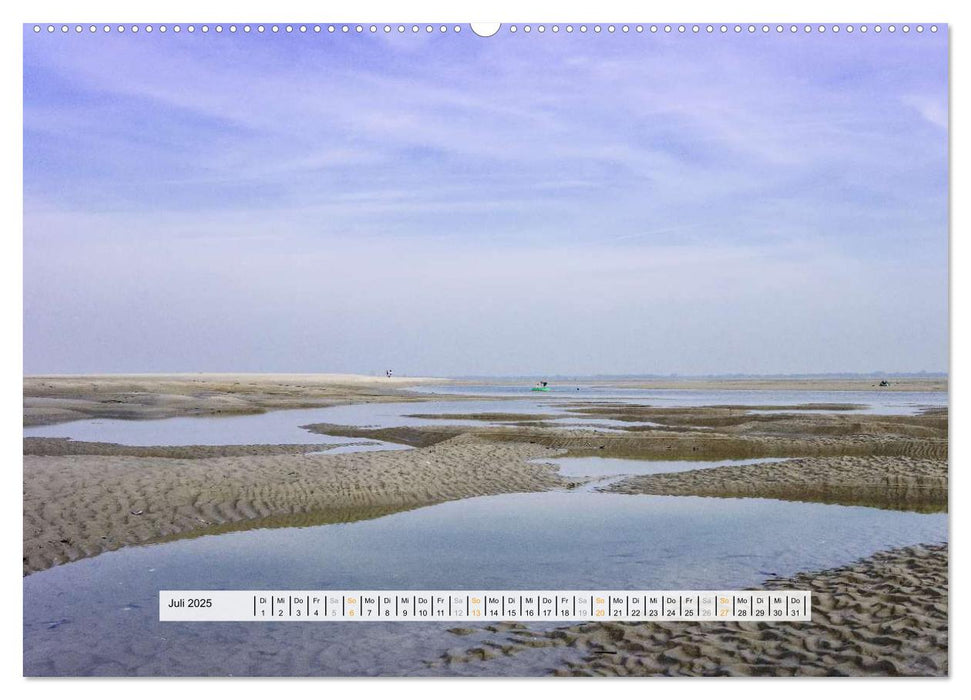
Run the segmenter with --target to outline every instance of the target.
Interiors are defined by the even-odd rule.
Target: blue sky
[[[24,359],[26,372],[159,371],[343,371],[433,374],[817,372],[947,370],[947,40],[945,34],[602,34],[396,35],[36,34],[24,28]]]

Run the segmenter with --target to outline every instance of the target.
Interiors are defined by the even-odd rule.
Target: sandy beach
[[[375,402],[410,402],[422,424],[393,427],[316,423],[305,426],[307,433],[396,443],[413,449],[343,454],[318,453],[341,444],[134,445],[47,437],[25,437],[23,575],[124,547],[259,528],[299,527],[366,520],[444,502],[495,494],[539,492],[583,486],[616,494],[756,498],[866,506],[899,511],[946,512],[948,503],[947,409],[937,408],[906,415],[867,414],[851,403],[800,403],[782,406],[717,405],[679,408],[586,401],[557,403],[559,412],[512,413],[489,410],[442,414],[422,410],[422,402],[440,398],[401,392],[408,387],[445,380],[318,375],[145,375],[130,377],[29,377],[24,382],[24,425],[56,425],[89,418],[143,420],[172,417],[257,414],[275,410]],[[787,675],[943,675],[947,673],[947,549],[935,542],[873,556],[848,567],[767,581],[765,587],[809,586],[814,592],[814,623],[782,625],[584,624],[544,633],[513,625],[496,626],[495,641],[433,662],[452,671],[471,661],[484,662],[528,647],[567,645],[585,657],[548,672],[571,675]],[[548,460],[563,456],[675,460],[706,460],[778,457],[784,461],[625,477],[600,488],[592,478],[564,478]],[[914,381],[910,391],[924,391],[938,384]],[[614,427],[605,432],[597,421],[606,419]],[[558,423],[567,414],[574,424]]]
[[[702,390],[713,389],[740,390],[788,390],[811,391],[863,391],[876,388],[883,390],[908,392],[923,391],[947,391],[947,380],[939,377],[888,377],[888,386],[879,388],[880,378],[772,377],[763,378],[743,377],[740,378],[691,378],[636,380],[617,380],[616,385],[634,388]]]
[[[812,590],[813,620],[807,623],[592,623],[572,626],[545,633],[536,632],[518,624],[493,625],[494,639],[438,660],[445,667],[507,656],[538,647],[568,647],[583,659],[549,670],[555,676],[944,676],[948,675],[948,570],[946,545],[927,545],[882,552],[848,566],[764,581],[762,589]],[[453,633],[462,634],[466,631],[457,627]]]
[[[383,440],[420,447],[430,445],[467,433],[494,442],[531,443],[568,451],[569,454],[637,459],[716,459],[787,456],[902,456],[946,460],[948,447],[945,428],[936,430],[934,437],[920,438],[908,436],[904,427],[899,433],[850,433],[842,435],[816,434],[825,418],[799,419],[805,424],[806,433],[791,432],[784,435],[753,431],[746,433],[689,427],[660,426],[647,428],[640,427],[609,433],[578,427],[544,425],[539,421],[521,420],[507,426],[415,426],[375,428],[320,424],[303,426],[313,432],[337,436]],[[865,422],[859,422],[860,429],[865,430]],[[689,422],[683,415],[678,421]]]
[[[336,455],[286,454],[188,458],[119,455],[119,446],[109,455],[25,456],[24,466],[24,574],[127,545],[147,543],[180,536],[198,536],[236,529],[297,526],[359,520],[445,501],[491,494],[543,490],[567,484],[550,466],[526,463],[552,453],[541,446],[513,444],[497,445],[462,437],[420,450]]]
[[[936,22],[647,24],[634,22],[198,23],[22,23],[18,42],[21,187],[9,187],[16,230],[10,262],[22,332],[22,673],[24,677],[783,676],[948,676],[951,374],[956,358],[951,221],[954,24],[939,15]],[[758,598],[738,591],[796,586],[814,593],[812,620],[806,596]]]
[[[43,425],[95,417],[135,419],[153,419],[177,416],[226,415],[259,413],[267,410],[330,406],[349,402],[422,400],[399,390],[423,385],[444,384],[455,385],[461,395],[461,385],[473,383],[440,378],[418,377],[392,377],[345,374],[197,374],[74,375],[25,376],[23,381],[24,425]],[[792,389],[803,391],[858,391],[872,389],[877,383],[871,380],[778,379],[696,380],[673,380],[580,382],[621,388],[765,390]],[[946,379],[898,379],[881,391],[904,392],[947,391]]]
[[[889,386],[879,387],[882,377],[826,377],[812,376],[748,377],[722,377],[606,378],[600,379],[562,377],[555,380],[559,383],[566,384],[576,381],[583,384],[594,383],[624,388],[689,390],[746,390],[851,391],[864,391],[878,388],[882,391],[904,392],[947,391],[948,383],[946,378],[931,376],[886,377]],[[501,385],[509,381],[501,379],[452,380],[452,384],[492,384]]]
[[[634,476],[604,488],[608,492],[632,494],[687,495],[739,498],[770,498],[786,500],[823,502],[928,512],[947,510],[948,482],[948,466],[946,461],[919,459],[907,457],[829,457],[799,459],[767,464],[744,465],[675,473]]]
[[[410,399],[396,390],[419,385],[438,383],[445,380],[429,378],[380,377],[348,374],[199,374],[140,375],[60,375],[23,377],[24,426],[51,424],[87,418],[157,419],[178,416],[211,416],[261,413],[268,410],[332,406],[352,401],[401,401]]]

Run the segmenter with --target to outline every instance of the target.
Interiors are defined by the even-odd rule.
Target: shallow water
[[[408,445],[378,441],[367,443],[358,443],[347,445],[343,445],[318,451],[314,451],[306,454],[325,454],[330,455],[380,451],[405,450],[413,449],[413,447]]]
[[[948,393],[941,391],[920,392],[866,391],[840,391],[764,390],[733,390],[646,389],[624,388],[607,385],[598,386],[584,383],[580,385],[570,384],[553,384],[550,393],[542,394],[552,401],[567,399],[609,401],[644,404],[660,407],[688,407],[721,405],[780,406],[820,403],[858,404],[865,407],[847,412],[892,415],[913,415],[925,408],[948,406]],[[413,393],[428,394],[460,394],[480,396],[535,398],[536,392],[531,392],[529,383],[502,385],[491,384],[473,385],[430,385],[415,389]]]
[[[528,414],[545,411],[545,406],[528,401],[448,401],[384,403],[367,403],[323,408],[280,410],[253,415],[206,417],[180,417],[157,420],[92,419],[52,425],[24,427],[24,437],[65,437],[81,441],[106,442],[137,446],[172,445],[305,444],[332,444],[354,442],[371,443],[375,440],[331,436],[311,432],[300,427],[315,423],[327,423],[379,428],[405,426],[487,424],[480,421],[414,418],[407,414],[470,413],[499,412]]]
[[[770,500],[648,496],[559,491],[474,498],[349,524],[241,532],[124,549],[33,574],[24,579],[25,672],[30,675],[59,674],[390,674],[438,672],[423,665],[450,648],[473,643],[444,631],[455,623],[334,624],[158,623],[157,594],[160,589],[258,589],[397,588],[462,589],[573,588],[707,589],[755,586],[767,577],[844,564],[882,548],[947,539],[947,516]],[[539,673],[549,666],[550,655],[537,652],[513,663],[517,673]],[[447,672],[482,672],[471,667]]]
[[[262,414],[212,417],[178,417],[156,420],[92,419],[45,426],[24,427],[24,437],[67,437],[80,441],[107,442],[138,446],[176,445],[303,444],[318,443],[322,445],[354,442],[354,439],[315,434],[299,427],[315,420],[319,408],[271,411]]]
[[[732,460],[706,461],[695,461],[679,460],[675,461],[655,460],[641,460],[614,458],[588,457],[569,457],[565,458],[545,458],[534,460],[532,462],[558,465],[558,474],[567,477],[603,477],[621,475],[635,475],[669,473],[723,467],[784,461],[783,458],[759,458]]]
[[[473,646],[483,631],[459,638],[446,631],[453,623],[269,623],[158,623],[157,597],[159,589],[515,588],[729,588],[756,585],[767,577],[845,564],[880,549],[947,539],[947,515],[753,499],[722,499],[606,494],[589,489],[468,499],[353,523],[239,532],[124,549],[30,575],[24,579],[24,670],[29,675],[215,675],[538,674],[570,650],[533,649],[511,658],[447,668],[425,665],[449,649]],[[568,393],[555,386],[550,395],[478,400],[381,403],[270,412],[251,416],[180,418],[150,421],[92,420],[24,429],[24,434],[138,445],[311,444],[326,453],[397,448],[385,442],[314,434],[299,426],[314,423],[383,427],[488,423],[458,418],[414,418],[411,414],[554,414],[556,423],[614,430],[618,421],[566,414],[572,399],[606,399],[660,405],[864,403],[870,412],[911,413],[926,405],[946,405],[946,393],[924,395],[869,392],[595,392]],[[771,460],[656,462],[596,458],[551,459],[567,477],[664,472]]]
[[[793,405],[809,403],[848,403],[868,406],[855,412],[886,414],[914,414],[927,407],[947,405],[947,394],[943,392],[846,392],[627,390],[605,389],[602,394],[589,387],[573,395],[557,386],[560,395],[535,397],[525,388],[518,386],[519,398],[497,398],[481,400],[369,403],[323,408],[272,411],[255,415],[208,417],[183,417],[155,420],[92,419],[53,425],[24,428],[24,437],[68,437],[74,440],[108,442],[132,445],[327,444],[374,441],[310,433],[299,426],[322,423],[379,428],[409,426],[490,425],[506,421],[481,421],[458,418],[422,418],[415,415],[504,413],[509,414],[552,414],[554,424],[608,431],[629,427],[658,425],[647,421],[633,422],[566,413],[572,403],[562,400],[563,396],[579,400],[612,400],[624,403],[641,403],[664,407],[715,405]],[[475,392],[476,387],[426,387],[428,393],[446,390]],[[504,389],[490,385],[480,392]]]
[[[663,424],[651,421],[631,421],[603,418],[585,415],[572,415],[568,417],[551,419],[547,422],[555,426],[586,428],[607,432],[626,433],[628,428],[643,427],[666,428]]]

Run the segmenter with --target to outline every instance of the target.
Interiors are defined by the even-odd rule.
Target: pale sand
[[[916,415],[875,415],[847,413],[847,406],[825,405],[829,412],[808,412],[804,409],[819,410],[820,405],[810,404],[764,413],[753,412],[754,407],[725,406],[668,408],[622,404],[565,404],[570,417],[579,420],[609,419],[614,422],[611,433],[588,426],[568,426],[550,420],[552,414],[468,413],[461,418],[482,423],[469,426],[438,425],[379,429],[323,424],[306,426],[310,431],[349,437],[364,437],[421,446],[467,433],[495,441],[532,442],[570,451],[573,456],[592,455],[652,459],[717,459],[750,457],[847,455],[870,456],[908,456],[943,460],[947,459],[949,418],[947,408],[935,408]],[[412,414],[423,418],[455,420],[454,416],[416,412]]]
[[[701,428],[734,434],[801,436],[832,436],[887,435],[926,438],[947,438],[948,412],[946,406],[927,409],[916,415],[888,415],[852,413],[855,404],[806,404],[791,406],[713,406],[672,408],[643,405],[579,405],[570,409],[571,414],[593,418],[604,418],[631,424],[624,429],[636,432],[649,432],[659,428],[648,426],[638,426],[638,422],[648,421],[659,424],[667,429]]]
[[[354,402],[424,400],[401,392],[403,388],[446,381],[442,379],[414,377],[380,377],[338,374],[203,374],[157,375],[78,375],[28,376],[23,378],[24,426],[50,424],[89,418],[153,419],[180,416],[249,414],[277,409],[323,407]]]
[[[320,445],[154,446],[140,447],[34,438],[24,439],[25,572],[128,544],[228,527],[246,527],[300,517],[302,523],[352,519],[473,495],[542,489],[564,483],[547,468],[522,464],[528,458],[563,452],[569,454],[671,459],[714,459],[771,456],[864,456],[871,460],[844,461],[821,488],[815,476],[764,485],[758,495],[828,501],[847,484],[869,483],[866,500],[890,506],[941,508],[940,488],[946,489],[946,474],[915,485],[922,498],[900,497],[906,478],[897,474],[895,482],[873,480],[879,469],[911,463],[871,459],[878,456],[945,460],[947,456],[947,410],[917,416],[866,416],[835,413],[759,415],[735,408],[660,409],[642,406],[585,406],[577,413],[626,421],[656,421],[663,427],[633,426],[620,434],[543,423],[549,415],[520,417],[537,424],[499,427],[481,425],[377,429],[319,425],[312,430],[339,435],[383,439],[431,449],[428,469],[421,469],[425,452],[306,456]],[[140,418],[246,412],[352,402],[422,400],[396,393],[398,387],[432,380],[334,375],[144,375],[95,377],[30,377],[25,379],[25,423],[95,416]],[[762,472],[744,472],[743,487],[757,492]],[[497,466],[480,485],[481,462],[495,459]],[[390,482],[384,474],[390,465],[398,469]],[[711,489],[728,494],[723,484]],[[515,418],[513,414],[483,418]]]
[[[776,463],[740,465],[672,473],[633,476],[606,487],[604,491],[629,494],[686,495],[742,498],[747,497],[860,505],[903,510],[945,511],[948,503],[948,463],[944,461],[904,457],[851,457],[850,456],[794,459]]]
[[[898,391],[915,392],[948,391],[948,378],[886,378],[891,385],[887,387],[879,387],[880,378],[854,379],[808,378],[804,379],[780,377],[776,378],[702,379],[627,381],[619,381],[617,385],[640,388],[655,388],[710,390],[794,390],[819,391],[868,391],[876,389],[880,391]]]
[[[525,420],[514,426],[430,426],[371,428],[326,424],[301,426],[316,433],[347,437],[360,437],[418,446],[430,445],[465,434],[496,442],[540,444],[555,449],[568,450],[571,456],[594,456],[648,459],[721,459],[761,457],[830,456],[846,455],[867,456],[909,456],[946,461],[948,452],[946,430],[937,432],[941,437],[914,437],[904,434],[859,434],[839,435],[749,433],[743,434],[688,428],[643,428],[621,432],[603,432],[588,428],[553,425],[531,425]]]
[[[808,391],[894,391],[915,392],[948,391],[948,381],[947,377],[885,377],[891,386],[879,387],[880,378],[767,377],[715,378],[672,377],[668,378],[628,379],[588,379],[553,378],[552,384],[564,386],[579,386],[590,385],[604,387],[687,390],[785,390]],[[510,379],[479,379],[450,382],[459,385],[489,385],[506,386],[510,384]]]
[[[480,431],[494,439],[433,434],[437,444],[430,444],[428,431],[418,431],[416,442],[429,445],[413,451],[326,455],[303,454],[321,445],[190,446],[144,447],[35,438],[26,438],[24,465],[24,572],[29,572],[124,545],[226,530],[228,524],[236,528],[321,523],[359,519],[453,499],[488,494],[540,490],[568,484],[551,467],[525,463],[529,459],[562,454],[562,447],[608,455],[617,450],[590,450],[606,437],[568,430],[542,439],[515,439],[494,430]],[[923,510],[946,510],[947,462],[901,457],[837,457],[790,460],[778,465],[750,465],[630,478],[614,488],[622,492],[771,497]],[[676,436],[661,441],[663,456],[706,456],[694,440]],[[825,439],[833,451],[847,450],[846,440]],[[792,450],[793,442],[772,440],[767,445]],[[400,440],[401,432],[365,431]],[[737,454],[738,438],[731,439],[729,452]]]
[[[620,434],[546,423],[551,416],[483,415],[482,419],[514,422],[512,426],[426,427],[377,430],[317,425],[318,432],[384,439],[419,446],[416,450],[335,455],[306,455],[322,445],[132,446],[35,438],[24,439],[24,574],[122,546],[257,527],[286,527],[358,520],[460,498],[569,486],[549,465],[529,464],[527,460],[565,454],[674,459],[714,459],[765,456],[800,457],[778,465],[753,465],[628,479],[617,487],[622,492],[749,496],[859,503],[887,508],[946,509],[948,411],[939,409],[920,416],[860,416],[830,405],[831,414],[808,414],[793,406],[790,413],[756,414],[734,407],[686,409],[585,406],[580,415],[662,423],[660,427],[632,425]],[[856,567],[768,585],[809,587],[819,593],[813,625],[584,625],[547,635],[507,625],[511,638],[471,650],[469,658],[482,659],[528,646],[571,644],[590,656],[583,663],[558,669],[560,673],[710,674],[816,673],[940,675],[946,673],[947,623],[946,549],[917,549],[874,558]],[[170,375],[166,376],[25,378],[25,425],[92,417],[157,418],[181,415],[215,415],[356,402],[424,399],[397,393],[399,388],[425,380],[323,375]],[[726,388],[708,383],[679,383],[675,388]],[[833,388],[803,381],[798,388]],[[917,382],[909,390],[933,388]]]
[[[159,446],[136,446],[113,443],[76,441],[68,438],[52,438],[28,437],[23,439],[23,455],[39,456],[97,455],[112,456],[159,457],[182,459],[198,459],[216,457],[291,454],[303,454],[311,452],[321,452],[328,449],[356,444],[378,444],[376,443],[316,443],[294,444],[223,445]]]
[[[846,567],[769,580],[758,588],[812,590],[812,623],[587,623],[546,632],[534,631],[520,624],[491,625],[495,637],[463,652],[449,653],[437,665],[449,667],[511,655],[536,647],[567,648],[577,660],[549,669],[553,675],[688,676],[734,675],[739,676],[946,676],[948,672],[948,553],[946,545],[920,545],[876,554]],[[453,632],[463,635],[469,631],[460,627]]]
[[[185,459],[158,457],[88,455],[24,456],[24,574],[119,547],[181,536],[193,536],[249,527],[304,525],[360,519],[456,499],[503,493],[538,491],[566,485],[551,466],[526,463],[532,459],[552,455],[551,451],[536,445],[484,443],[468,436],[423,449],[334,455],[287,454]]]

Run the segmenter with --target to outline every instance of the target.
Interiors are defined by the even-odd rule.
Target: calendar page
[[[948,676],[949,99],[947,23],[308,21],[140,22],[86,20],[83,3],[72,20],[23,24],[23,675],[28,676],[476,676]]]

